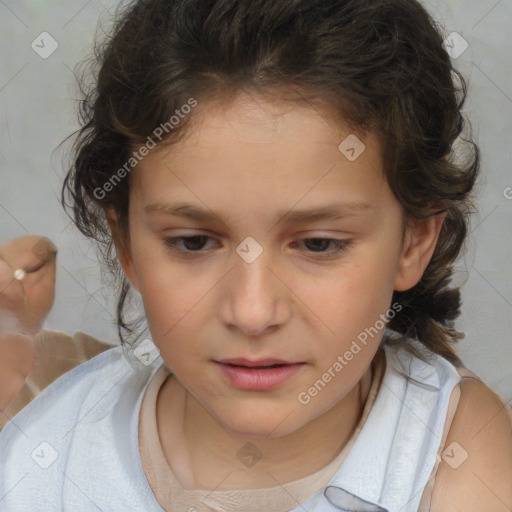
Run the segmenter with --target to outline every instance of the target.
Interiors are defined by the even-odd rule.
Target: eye
[[[308,248],[313,248],[312,250],[308,250],[308,252],[322,254],[336,254],[340,253],[344,251],[353,243],[349,240],[342,239],[320,238],[308,238],[302,240],[301,243],[305,242],[305,246]],[[329,246],[333,247],[329,250],[324,250],[329,248]]]
[[[211,240],[211,237],[204,235],[196,235],[188,237],[167,237],[163,239],[164,245],[173,252],[187,256],[199,255],[206,252],[205,247],[208,240]],[[335,255],[341,253],[351,246],[352,242],[350,240],[325,238],[306,238],[293,245],[304,243],[306,248],[306,252],[315,254],[326,255]]]
[[[189,254],[204,252],[203,249],[206,240],[211,238],[205,235],[197,235],[189,237],[170,237],[164,238],[164,245],[169,249],[175,252]],[[184,249],[179,246],[182,241]]]

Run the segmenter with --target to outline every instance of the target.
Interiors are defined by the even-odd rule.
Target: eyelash
[[[183,237],[167,237],[163,239],[164,246],[171,251],[184,255],[186,257],[192,257],[203,254],[207,251],[200,250],[194,251],[181,250],[177,247],[179,242],[201,238],[211,239],[211,237],[204,235],[195,235],[197,236]],[[341,253],[348,249],[352,244],[352,240],[337,239],[317,237],[310,238],[301,239],[302,242],[311,240],[332,242],[335,247],[332,251],[307,251],[311,254],[327,254],[336,255]]]

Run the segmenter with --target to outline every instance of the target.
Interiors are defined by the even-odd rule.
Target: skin
[[[26,378],[31,372],[34,362],[34,336],[40,329],[53,304],[55,296],[55,280],[56,270],[55,261],[56,247],[49,239],[36,235],[25,235],[14,239],[0,246],[0,411],[5,409],[22,388]],[[13,275],[16,269],[23,269],[27,271],[22,280],[15,279]]]
[[[442,459],[435,480],[429,512],[509,512],[512,508],[512,409],[502,398],[481,382],[471,379],[462,380],[460,399],[444,445],[456,455],[454,459]],[[464,460],[460,455],[464,452],[468,455]]]
[[[108,217],[124,272],[142,297],[152,337],[172,375],[164,382],[158,397],[156,415],[164,455],[185,488],[245,489],[270,487],[310,475],[330,462],[347,442],[360,417],[371,379],[371,363],[384,332],[380,331],[308,405],[300,404],[296,395],[308,389],[345,352],[364,329],[370,327],[390,308],[393,290],[407,290],[418,282],[432,255],[443,220],[442,215],[418,223],[404,231],[401,208],[383,177],[380,142],[375,134],[358,135],[367,149],[352,163],[337,148],[352,131],[341,121],[335,125],[314,109],[241,93],[229,103],[199,104],[194,111],[194,127],[180,142],[165,150],[155,150],[142,160],[131,176],[129,218],[130,244],[122,245],[115,211],[109,210]],[[244,391],[234,388],[223,376],[213,361],[233,357],[259,358],[270,357],[305,363],[297,374],[276,389],[267,391]],[[288,211],[355,201],[369,205],[365,210],[347,209],[342,219],[311,222],[274,221],[278,211]],[[144,211],[150,203],[172,203],[181,201],[216,212],[216,222],[183,219],[160,211]],[[211,237],[194,245],[178,244],[184,251],[202,247],[202,254],[187,258],[165,246],[164,238],[200,235]],[[235,251],[247,236],[254,237],[264,252],[249,265]],[[249,440],[262,452],[262,458],[249,470],[235,456]],[[350,239],[351,245],[336,255],[331,244],[319,249],[310,238]]]

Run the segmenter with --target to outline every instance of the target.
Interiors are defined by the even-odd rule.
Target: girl
[[[450,287],[452,266],[463,245],[472,189],[480,167],[476,145],[465,163],[456,161],[451,147],[464,128],[460,110],[467,90],[463,78],[453,69],[436,24],[415,0],[138,0],[121,13],[111,38],[98,48],[99,66],[96,83],[82,104],[83,127],[78,136],[74,164],[64,182],[63,197],[80,231],[99,242],[112,269],[118,260],[124,273],[117,312],[121,344],[64,375],[12,420],[0,434],[0,502],[3,510],[278,511],[502,511],[512,506],[512,445],[510,407],[461,364],[451,345],[462,336],[452,328],[459,311],[459,290]],[[151,338],[144,339],[122,312],[132,288],[141,296]],[[125,336],[140,335],[137,343]]]

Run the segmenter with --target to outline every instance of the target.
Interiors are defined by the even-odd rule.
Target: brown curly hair
[[[97,241],[108,268],[118,277],[120,285],[117,310],[118,330],[122,344],[125,340],[123,333],[134,334],[135,326],[123,317],[130,286],[117,261],[104,210],[112,206],[119,215],[122,243],[129,243],[128,220],[129,176],[100,197],[97,191],[131,158],[134,145],[145,142],[159,124],[165,123],[191,96],[198,101],[230,97],[236,91],[249,91],[325,106],[359,132],[375,130],[383,141],[386,178],[404,212],[405,222],[445,212],[446,216],[435,252],[420,282],[410,290],[395,293],[393,299],[403,306],[387,326],[397,335],[386,339],[386,343],[402,343],[422,358],[411,342],[413,338],[455,364],[462,364],[451,345],[463,336],[452,327],[460,308],[460,290],[450,286],[454,263],[466,240],[468,216],[471,212],[471,194],[479,169],[479,150],[469,135],[462,137],[465,125],[461,110],[467,95],[466,82],[444,49],[440,26],[416,0],[138,0],[119,10],[111,33],[105,41],[96,44],[92,70],[85,71],[95,79],[86,87],[82,77],[83,98],[80,104],[81,126],[73,150],[73,166],[68,172],[62,188],[62,202],[83,234]],[[164,142],[171,144],[182,138],[193,117],[193,111],[170,132]],[[453,146],[457,139],[464,141],[470,150],[464,163],[457,162]]]

